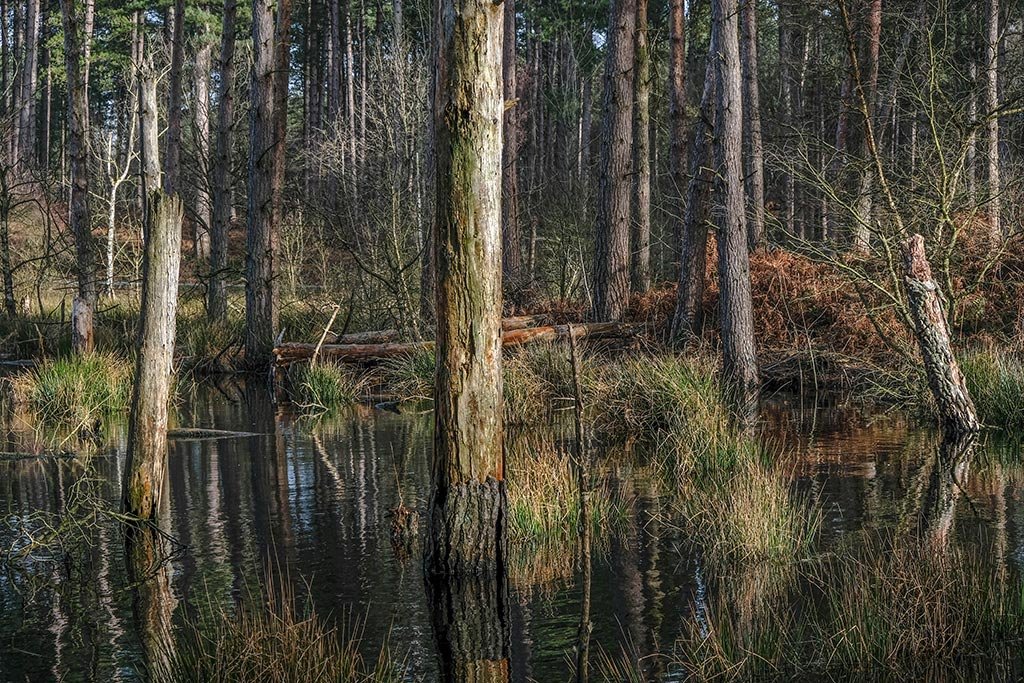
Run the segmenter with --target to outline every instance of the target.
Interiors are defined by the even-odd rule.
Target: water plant
[[[988,425],[1008,430],[1024,428],[1024,403],[1019,399],[1024,392],[1024,364],[1018,354],[995,348],[976,348],[961,355],[960,364],[981,420]]]
[[[404,679],[405,662],[394,657],[386,642],[375,661],[367,661],[360,652],[362,626],[359,619],[350,616],[339,625],[331,625],[310,607],[298,604],[285,578],[271,580],[260,594],[234,610],[215,609],[205,620],[194,616],[185,620],[184,633],[168,646],[153,674],[156,680],[168,683],[253,683],[267,681],[286,683],[306,683],[310,681],[344,681],[354,683],[398,683]]]
[[[80,429],[89,428],[111,414],[127,410],[131,388],[131,369],[128,361],[111,355],[94,353],[45,360],[29,372],[13,377],[11,381],[15,401],[29,409],[44,421]]]
[[[361,378],[350,368],[338,363],[325,362],[301,367],[293,379],[293,398],[303,408],[318,414],[328,413],[357,402],[365,385],[365,380]]]

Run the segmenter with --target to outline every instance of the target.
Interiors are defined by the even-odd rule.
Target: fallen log
[[[642,326],[611,322],[598,323],[528,327],[503,331],[502,342],[504,349],[539,342],[552,342],[568,338],[570,326],[574,339],[619,339],[631,337],[638,333]],[[433,351],[434,341],[421,342],[364,344],[325,344],[320,347],[319,357],[340,362],[361,363],[371,363],[421,352]],[[307,343],[283,343],[274,349],[277,364],[282,366],[297,362],[311,359],[316,350],[316,345]]]
[[[351,333],[345,334],[340,336],[333,333],[328,333],[325,339],[325,344],[344,345],[363,344],[367,345],[397,342],[400,337],[400,332],[396,329],[381,330]],[[504,318],[502,322],[502,330],[507,331],[523,329],[540,325],[547,321],[547,315],[529,315]]]

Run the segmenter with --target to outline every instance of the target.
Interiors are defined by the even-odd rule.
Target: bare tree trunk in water
[[[231,135],[234,122],[234,94],[233,90],[234,72],[235,26],[238,0],[225,0],[222,23],[219,73],[216,155],[212,175],[212,220],[211,239],[208,313],[211,321],[227,322],[227,301],[225,281],[225,272],[227,268],[227,251],[231,214]]]
[[[866,254],[870,248],[871,236],[870,226],[872,222],[876,176],[874,164],[870,162],[870,153],[868,137],[869,122],[874,113],[878,78],[882,5],[880,0],[868,0],[866,35],[866,43],[863,56],[860,60],[859,69],[862,78],[854,85],[862,91],[862,102],[866,102],[865,110],[861,112],[863,120],[862,149],[862,169],[860,173],[857,203],[857,219],[854,224],[854,241],[853,248],[855,253]]]
[[[181,160],[182,77],[184,58],[184,38],[185,4],[184,0],[175,0],[174,6],[171,45],[171,58],[168,89],[168,97],[165,169],[163,180],[165,193],[172,195],[179,192]]]
[[[70,161],[71,187],[69,210],[69,225],[75,241],[78,291],[72,305],[72,345],[75,353],[87,353],[93,350],[93,312],[97,297],[93,236],[91,230],[89,199],[89,137],[88,62],[88,45],[92,34],[86,29],[90,0],[61,0],[62,9],[68,100],[68,153]]]
[[[679,251],[682,238],[682,218],[684,211],[683,195],[686,184],[686,167],[684,163],[687,144],[688,123],[686,97],[686,33],[685,0],[671,0],[669,19],[669,31],[670,41],[668,71],[669,160],[670,196],[672,200],[670,213],[673,217],[672,247],[674,268],[673,273],[678,278]]]
[[[502,79],[503,8],[489,0],[443,0],[437,45],[438,84],[435,93],[437,211],[435,219],[436,299],[437,332],[436,337],[435,419],[428,535],[425,546],[424,568],[428,577],[439,578],[441,587],[474,577],[495,588],[502,574],[507,542],[507,510],[502,428],[501,321],[501,194],[503,86]],[[464,665],[481,677],[459,680],[498,680],[486,672],[507,669],[507,653],[477,652]]]
[[[676,304],[670,337],[673,343],[681,344],[701,335],[703,324],[703,298],[705,285],[708,219],[710,192],[714,177],[710,153],[717,114],[715,101],[716,95],[717,32],[712,32],[705,72],[704,88],[700,103],[700,115],[694,127],[694,139],[689,158],[690,179],[687,187],[685,209],[681,231],[680,262]]]
[[[1001,190],[999,160],[999,122],[996,113],[999,106],[998,87],[999,23],[999,13],[998,0],[986,0],[985,70],[985,86],[988,181],[988,217],[990,241],[994,244],[1002,238],[1001,219],[1001,205],[1000,194]]]
[[[630,291],[630,223],[631,171],[633,135],[632,107],[633,101],[632,73],[634,66],[634,37],[636,14],[636,0],[611,0],[609,30],[605,72],[605,92],[596,231],[596,253],[593,282],[594,289],[593,316],[598,321],[615,321],[621,318],[627,305]]]
[[[719,260],[720,314],[724,376],[735,392],[741,407],[745,409],[759,388],[759,375],[755,348],[741,153],[742,147],[742,82],[737,33],[737,0],[713,0],[713,29],[718,37],[719,55],[718,63],[719,87],[717,95],[719,128],[716,132],[716,163],[719,173],[723,209],[717,231]]]
[[[913,321],[929,384],[935,399],[943,431],[948,436],[979,431],[980,425],[975,408],[953,350],[941,292],[933,278],[925,251],[924,238],[916,233],[903,244],[904,274],[910,314]]]
[[[764,238],[765,222],[764,181],[764,169],[758,76],[757,0],[741,0],[743,37],[742,48],[744,94],[744,110],[749,149],[749,169],[747,175],[747,193],[750,201],[749,230],[749,246],[752,251],[761,246]]]
[[[277,55],[275,45],[274,0],[253,0],[252,17],[253,43],[253,60],[251,82],[250,142],[248,168],[248,200],[245,280],[246,292],[246,324],[245,347],[246,364],[254,368],[262,367],[270,361],[278,319],[277,284],[275,278],[275,237],[278,226],[273,223],[277,213],[275,206],[275,175],[276,143],[275,94]]]
[[[168,401],[170,388],[176,329],[177,296],[180,264],[182,205],[178,195],[169,196],[157,189],[148,194],[141,313],[128,436],[128,442],[122,494],[124,513],[147,521],[156,518],[166,477],[167,455]]]
[[[166,680],[170,673],[169,659],[174,653],[173,616],[177,603],[171,584],[171,550],[166,539],[167,535],[157,527],[146,525],[129,525],[125,530],[125,554],[127,574],[132,590],[132,605],[134,624],[142,650],[147,672],[152,680]],[[166,503],[161,507],[169,508]]]
[[[650,287],[651,276],[650,255],[651,223],[650,115],[651,61],[648,32],[648,0],[636,0],[636,22],[635,67],[634,80],[636,101],[634,141],[635,197],[635,212],[632,235],[631,280],[633,292],[646,292]]]
[[[198,40],[203,41],[197,50],[195,56],[193,82],[195,139],[200,176],[197,187],[195,214],[194,245],[197,263],[201,264],[207,261],[210,255],[210,241],[211,207],[208,166],[210,159],[210,113],[209,82],[211,70],[211,46],[209,42],[209,31],[205,26]]]
[[[502,217],[502,266],[505,288],[515,300],[522,285],[522,242],[519,223],[518,198],[517,159],[519,145],[519,114],[521,110],[516,99],[516,70],[517,66],[516,47],[515,0],[504,0],[504,34],[506,38],[503,47],[503,87],[505,106],[503,117]]]

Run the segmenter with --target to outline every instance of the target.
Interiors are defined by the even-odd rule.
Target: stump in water
[[[93,322],[93,306],[86,298],[75,296],[72,303],[72,347],[75,352],[80,354],[91,353],[94,349]]]
[[[920,347],[929,386],[935,398],[943,431],[948,435],[975,432],[980,429],[975,407],[952,349],[949,329],[943,306],[943,298],[938,286],[933,279],[925,252],[923,236],[916,234],[905,241],[903,250],[905,277],[910,315],[914,322],[916,338]]]
[[[155,518],[161,490],[166,474],[168,397],[170,386],[175,338],[182,217],[182,204],[178,196],[168,196],[160,190],[154,190],[148,197],[147,225],[144,264],[141,319],[137,343],[137,357],[129,426],[126,466],[122,491],[124,512],[146,520]]]
[[[501,76],[503,7],[489,0],[443,0],[437,30],[437,80],[433,110],[436,132],[436,213],[432,232],[436,267],[436,350],[434,448],[424,565],[428,577],[501,576],[506,553],[507,521],[502,415],[501,262],[501,124],[504,105]]]

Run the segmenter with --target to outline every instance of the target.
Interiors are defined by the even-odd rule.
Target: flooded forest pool
[[[360,649],[372,662],[384,646],[403,662],[405,681],[437,681],[438,666],[417,541],[410,548],[392,541],[393,510],[401,504],[424,511],[428,493],[432,413],[401,409],[400,413],[364,406],[318,422],[277,407],[265,388],[229,383],[201,387],[175,407],[174,426],[249,432],[229,438],[173,438],[170,446],[167,529],[175,550],[169,561],[175,633],[186,615],[228,609],[258,592],[268,570],[282,577],[321,615],[361,632]],[[765,436],[784,462],[792,495],[816,508],[815,553],[861,542],[866,531],[891,546],[912,535],[932,534],[941,548],[968,548],[986,569],[1009,577],[1010,590],[1020,591],[1024,554],[1024,473],[1018,445],[989,434],[967,462],[944,468],[938,436],[914,416],[852,407],[836,400],[810,405],[796,397],[776,396],[764,405]],[[126,572],[123,540],[115,520],[105,516],[77,519],[97,499],[116,511],[125,443],[116,429],[88,459],[26,458],[0,460],[0,680],[106,681],[143,679],[143,650],[133,611],[133,585]],[[760,559],[719,571],[704,559],[693,530],[677,521],[666,488],[642,464],[643,457],[620,445],[621,453],[604,454],[598,478],[625,510],[595,549],[592,570],[593,680],[619,680],[624,666],[651,680],[681,680],[686,674],[676,652],[684,635],[722,627],[724,609],[737,633],[762,620],[765,632],[782,627],[771,620],[807,614],[828,598],[814,581],[785,591],[782,610],[761,608],[762,597],[774,590]],[[570,681],[581,603],[580,577],[573,558],[519,558],[513,544],[509,585],[510,681]],[[29,451],[37,435],[22,417],[6,409],[2,452]],[[999,664],[998,675],[1010,678],[1022,672],[1019,654]]]

